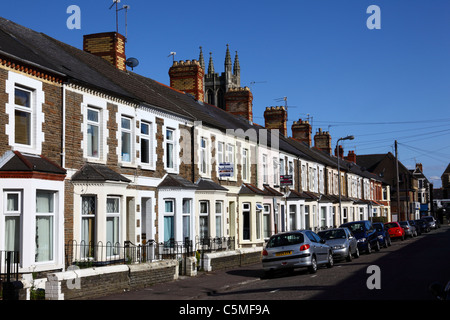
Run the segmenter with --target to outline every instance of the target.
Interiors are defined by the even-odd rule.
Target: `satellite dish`
[[[139,65],[139,63],[138,59],[134,58],[129,58],[126,60],[126,64],[127,66],[132,68],[133,71],[133,68]]]

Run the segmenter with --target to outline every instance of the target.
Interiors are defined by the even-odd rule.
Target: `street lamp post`
[[[340,165],[338,145],[340,141],[345,140],[353,140],[354,138],[353,134],[348,136],[339,138],[337,141],[336,146],[336,150],[338,169],[338,183],[339,201],[339,218],[341,223],[342,223],[342,219],[341,200],[341,191],[340,172]]]

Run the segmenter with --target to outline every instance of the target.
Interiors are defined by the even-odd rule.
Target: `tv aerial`
[[[118,28],[118,12],[122,10],[125,10],[125,42],[127,39],[127,13],[130,8],[130,6],[128,5],[123,5],[123,7],[119,9],[118,6],[121,0],[113,0],[113,4],[109,7],[110,10],[113,6],[117,7],[115,8],[116,20],[116,32],[119,33]]]

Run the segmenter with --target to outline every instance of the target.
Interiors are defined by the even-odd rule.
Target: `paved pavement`
[[[248,265],[231,269],[220,270],[209,272],[201,272],[196,276],[192,277],[180,276],[179,279],[169,282],[156,284],[150,287],[141,290],[124,292],[124,293],[109,295],[96,300],[131,300],[135,301],[142,300],[200,300],[212,294],[217,291],[222,291],[259,280],[261,273],[261,263],[256,264]]]

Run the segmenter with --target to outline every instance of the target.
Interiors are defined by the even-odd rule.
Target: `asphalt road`
[[[427,286],[436,281],[446,284],[450,279],[450,226],[446,225],[427,234],[403,241],[393,241],[392,246],[370,254],[364,254],[350,262],[336,262],[333,268],[320,268],[316,274],[310,274],[305,270],[300,269],[290,273],[280,273],[269,279],[261,279],[261,269],[259,264],[228,270],[222,270],[201,274],[196,277],[182,278],[168,283],[158,284],[143,290],[108,296],[99,300],[178,300],[199,302],[208,300],[247,301],[255,303],[259,301],[318,300],[422,300],[435,301]],[[377,273],[367,271],[369,266],[377,266]],[[379,284],[379,288],[369,289],[367,283],[372,284]],[[379,275],[377,281],[373,281],[375,275]]]

